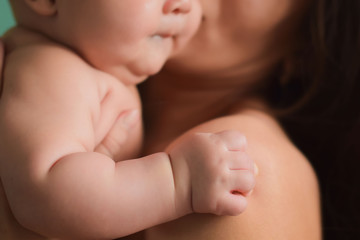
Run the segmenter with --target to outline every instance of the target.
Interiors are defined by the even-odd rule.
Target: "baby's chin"
[[[118,79],[126,85],[136,85],[141,83],[144,81],[149,77],[156,74],[161,70],[165,63],[165,61],[160,61],[162,62],[154,62],[147,64],[135,64],[126,66],[109,68],[108,69],[104,69],[102,70],[117,78]]]
[[[157,59],[155,58],[151,61],[140,64],[134,64],[133,66],[129,66],[129,72],[131,72],[133,76],[138,78],[139,79],[139,83],[147,78],[160,72],[164,66],[168,57],[160,58]]]

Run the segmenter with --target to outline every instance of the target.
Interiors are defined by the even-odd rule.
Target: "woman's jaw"
[[[263,0],[200,0],[203,11],[203,18],[199,29],[197,33],[183,50],[169,60],[165,67],[166,71],[182,75],[194,75],[209,78],[229,78],[233,77],[238,79],[251,75],[251,71],[255,75],[259,75],[259,72],[268,72],[269,67],[273,67],[288,55],[294,48],[299,30],[299,23],[301,22],[307,0],[301,0],[297,1],[289,0],[267,0],[265,4]]]

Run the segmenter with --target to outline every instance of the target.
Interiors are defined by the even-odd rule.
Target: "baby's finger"
[[[228,193],[230,194],[225,194],[219,203],[218,213],[216,214],[221,215],[226,215],[235,216],[240,214],[245,211],[245,210],[247,206],[247,201],[246,197],[240,194],[232,194]]]
[[[224,143],[227,150],[232,151],[245,151],[247,147],[247,141],[245,136],[238,131],[232,130],[228,130],[220,132],[214,134],[214,136],[218,137]]]
[[[246,194],[250,192],[255,186],[256,181],[255,180],[255,176],[253,172],[248,170],[236,170],[238,171],[233,171],[229,174],[231,174],[231,179],[229,180],[229,184],[228,186],[230,190],[231,188],[230,192],[235,194],[237,193],[242,194]]]
[[[254,171],[254,163],[250,157],[246,153],[241,151],[239,152],[235,152],[231,151],[228,155],[228,159],[227,163],[230,170],[247,170]]]
[[[96,152],[102,153],[110,157],[110,158],[114,158],[116,154],[120,152],[125,156],[127,147],[124,147],[128,139],[129,134],[131,134],[131,130],[140,120],[140,115],[138,110],[130,110],[122,113],[118,118],[112,127],[111,131],[108,134],[103,140],[95,149]]]

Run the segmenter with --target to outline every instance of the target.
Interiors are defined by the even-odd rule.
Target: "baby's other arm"
[[[2,181],[14,215],[22,225],[47,236],[65,238],[114,238],[126,235],[157,224],[177,218],[193,211],[188,188],[194,185],[181,185],[173,180],[182,179],[187,183],[192,183],[188,177],[191,156],[183,156],[181,149],[187,147],[183,143],[169,151],[174,155],[171,162],[167,153],[159,153],[142,158],[116,163],[106,155],[95,152],[96,144],[94,133],[94,124],[100,111],[100,100],[92,69],[82,59],[65,49],[50,45],[26,48],[21,51],[14,51],[7,59],[4,90],[0,104],[0,113],[2,117],[0,121],[0,170]],[[201,196],[197,202],[199,211],[204,212],[237,214],[239,210],[224,207],[229,201],[201,209]],[[239,186],[237,177],[230,175],[223,178],[224,195],[228,196],[228,190],[238,190],[245,193],[248,187]],[[223,152],[231,159],[238,154],[228,154],[227,142],[221,145],[224,150],[218,156]],[[208,140],[202,137],[202,144]],[[196,148],[197,143],[192,146]]]

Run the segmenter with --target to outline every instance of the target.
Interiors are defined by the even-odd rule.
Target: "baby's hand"
[[[173,167],[176,193],[178,198],[186,202],[179,194],[190,195],[188,202],[191,204],[193,212],[202,213],[211,213],[219,215],[237,215],[243,212],[247,205],[247,201],[246,196],[251,192],[255,185],[254,163],[246,153],[246,149],[247,145],[245,137],[237,131],[224,131],[217,133],[195,133],[183,139],[180,144],[173,146],[170,152]]]
[[[134,156],[134,148],[130,148],[129,145],[131,146],[131,142],[130,140],[135,128],[141,121],[139,111],[140,110],[132,109],[131,110],[127,110],[121,113],[107,134],[102,140],[95,148],[94,151],[106,155],[116,161],[127,159]]]

